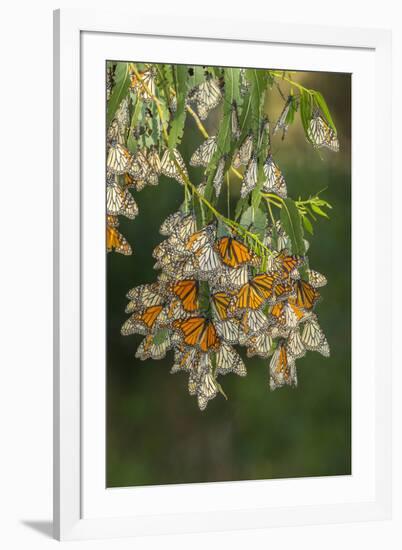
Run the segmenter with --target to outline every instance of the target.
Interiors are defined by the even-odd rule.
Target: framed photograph
[[[55,170],[55,274],[54,361],[55,429],[54,522],[56,539],[74,539],[238,529],[384,519],[391,515],[391,389],[390,314],[384,315],[383,280],[391,259],[391,222],[388,210],[376,208],[378,196],[391,194],[389,130],[392,109],[385,91],[390,79],[390,33],[386,31],[279,25],[260,19],[244,24],[243,20],[190,19],[65,10],[54,14]]]

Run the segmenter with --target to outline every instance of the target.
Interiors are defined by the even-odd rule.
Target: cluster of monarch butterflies
[[[297,382],[296,361],[310,351],[316,351],[325,356],[329,356],[329,346],[314,309],[320,298],[319,288],[327,283],[325,276],[309,268],[306,255],[292,253],[294,243],[280,222],[264,226],[261,244],[270,254],[262,256],[241,233],[227,227],[223,233],[215,220],[200,220],[194,209],[194,197],[206,197],[206,187],[211,184],[214,191],[211,201],[216,207],[226,175],[231,168],[241,177],[240,190],[243,212],[252,204],[255,193],[267,193],[287,201],[287,183],[272,154],[270,123],[263,115],[257,126],[243,114],[234,98],[224,110],[231,117],[228,128],[231,156],[221,150],[222,138],[219,128],[196,148],[189,160],[190,166],[205,169],[206,180],[198,186],[192,186],[193,205],[186,201],[181,209],[168,217],[160,228],[160,233],[167,238],[154,249],[155,269],[162,270],[154,283],[139,285],[128,292],[127,318],[121,329],[123,335],[140,334],[144,337],[135,355],[141,359],[161,359],[172,349],[174,360],[171,372],[186,372],[189,377],[188,388],[191,395],[195,395],[201,410],[219,393],[226,394],[217,378],[230,372],[245,377],[246,367],[235,346],[245,346],[248,358],[255,355],[269,359],[269,385],[272,390],[285,385],[295,386]],[[157,185],[161,175],[175,180],[189,191],[189,172],[176,142],[166,138],[166,132],[181,135],[175,126],[175,113],[182,107],[193,113],[200,125],[221,104],[227,104],[224,69],[218,74],[205,70],[200,81],[186,91],[184,104],[163,70],[153,65],[145,65],[140,72],[134,67],[129,73],[128,93],[119,103],[107,130],[106,183],[106,206],[107,250],[129,255],[133,252],[128,240],[119,232],[119,215],[133,220],[138,214],[138,206],[130,190],[140,191],[147,185]],[[317,106],[312,111],[305,132],[308,140],[318,149],[324,147],[334,151],[340,149],[336,133]],[[272,136],[281,131],[284,139],[299,101],[290,95],[273,129]],[[253,85],[246,70],[239,70],[239,98],[251,98]],[[108,70],[107,101],[113,100],[115,72]]]
[[[121,330],[123,335],[140,334],[146,336],[137,349],[136,356],[141,359],[162,359],[170,349],[174,352],[174,361],[171,372],[186,372],[189,378],[188,387],[190,394],[196,396],[200,410],[206,409],[207,402],[223,391],[217,377],[232,372],[240,376],[246,376],[246,366],[233,345],[245,346],[249,357],[256,355],[269,359],[269,382],[271,389],[297,384],[296,360],[305,355],[307,350],[317,351],[325,356],[329,356],[329,345],[313,310],[320,297],[318,288],[326,284],[326,278],[317,272],[307,269],[305,273],[306,279],[301,277],[301,269],[305,263],[305,258],[289,254],[286,249],[273,253],[266,266],[262,267],[260,259],[237,235],[218,237],[215,221],[198,231],[194,214],[179,211],[171,215],[163,223],[159,231],[167,238],[154,249],[155,268],[162,270],[155,282],[132,288],[127,295],[129,302],[125,311],[131,316],[124,322]],[[287,244],[288,237],[278,225],[282,243]],[[273,236],[268,229],[265,240],[269,244]]]

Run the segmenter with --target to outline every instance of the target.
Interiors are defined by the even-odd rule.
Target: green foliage
[[[170,127],[168,142],[169,147],[173,148],[180,144],[183,136],[184,127],[187,113],[186,108],[186,99],[189,83],[189,75],[187,66],[183,65],[175,65],[173,71],[177,103],[176,111]]]
[[[261,209],[257,207],[250,206],[242,215],[240,221],[241,225],[252,230],[252,232],[258,236],[262,241],[265,234],[266,227],[267,223],[267,217],[265,213]]]
[[[281,210],[281,223],[283,228],[290,238],[293,254],[304,255],[305,251],[305,247],[303,231],[300,213],[294,201],[289,198],[284,198]]]
[[[325,117],[328,123],[334,131],[336,135],[337,131],[331,115],[327,104],[324,98],[320,92],[318,91],[314,91],[314,99],[320,109]]]
[[[115,83],[109,100],[107,106],[107,125],[109,125],[115,115],[116,111],[122,100],[127,95],[130,82],[129,67],[128,63],[118,62],[116,65],[115,78]]]

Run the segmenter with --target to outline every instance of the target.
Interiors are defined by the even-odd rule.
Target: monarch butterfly
[[[107,143],[109,147],[113,142],[116,142],[122,145],[124,145],[125,141],[124,134],[122,131],[120,126],[117,120],[114,118],[111,122],[108,128],[107,133]]]
[[[173,293],[180,298],[183,307],[185,311],[190,312],[197,310],[198,306],[198,282],[195,280],[190,279],[179,281],[172,285],[172,289]]]
[[[256,333],[265,332],[269,324],[269,320],[264,313],[260,310],[244,310],[243,317],[241,323],[241,327],[244,334],[248,336]]]
[[[265,274],[261,274],[256,276],[247,283],[241,287],[236,296],[234,307],[236,309],[246,309],[248,308],[253,310],[258,309],[270,298],[272,297],[275,279],[272,275]]]
[[[264,238],[263,244],[271,248],[279,251],[283,251],[289,247],[290,240],[288,235],[283,229],[281,224],[279,220],[277,220],[274,226],[270,227],[267,232]],[[273,269],[275,264],[275,260],[274,256],[269,256],[268,261],[269,267]]]
[[[290,95],[286,101],[284,107],[278,120],[275,126],[273,132],[273,136],[280,130],[282,130],[282,139],[283,141],[288,130],[289,125],[288,121],[288,114],[291,107],[293,101],[296,101],[293,95]]]
[[[242,165],[248,165],[250,159],[253,151],[253,135],[251,131],[245,138],[233,160],[233,166],[238,169]]]
[[[247,373],[245,365],[239,354],[227,343],[222,343],[216,355],[216,374],[220,374],[224,375],[228,373],[232,372],[240,376],[246,376]]]
[[[112,65],[108,65],[106,75],[106,95],[107,101],[109,101],[114,84],[115,78],[116,65],[114,64]]]
[[[216,249],[219,253],[221,259],[224,264],[230,267],[235,268],[247,263],[251,263],[255,259],[255,255],[247,248],[247,246],[232,237],[222,237],[215,245]]]
[[[200,352],[195,348],[179,347],[175,347],[174,354],[174,363],[170,373],[175,373],[181,371],[187,371],[192,369],[195,364],[199,361]]]
[[[289,357],[284,342],[281,342],[275,351],[270,362],[270,389],[273,390],[284,385],[290,385],[297,386],[297,374],[294,360]]]
[[[198,316],[183,320],[175,320],[173,323],[173,327],[177,329],[181,332],[185,344],[193,347],[198,346],[202,352],[206,352],[210,350],[213,351],[218,349],[220,342],[213,323],[204,317]]]
[[[237,104],[235,100],[232,102],[231,111],[231,130],[233,138],[237,140],[240,136],[241,132],[239,121],[239,118]]]
[[[233,318],[229,318],[222,321],[215,321],[215,325],[217,333],[220,339],[228,343],[235,344],[240,343],[242,331],[241,332],[240,320]]]
[[[191,90],[188,95],[188,100],[196,102],[198,114],[201,120],[206,120],[210,110],[214,109],[220,102],[222,98],[222,94],[219,80],[208,76],[205,81]]]
[[[286,341],[286,347],[289,357],[290,355],[293,359],[297,359],[302,357],[306,354],[306,350],[301,339],[299,329],[297,328],[290,331],[289,335]]]
[[[130,121],[129,106],[129,98],[125,97],[121,102],[116,112],[114,117],[118,124],[120,129],[120,132],[124,135],[126,132]]]
[[[154,147],[149,153],[146,149],[139,150],[133,157],[128,169],[129,172],[135,179],[144,181],[141,183],[137,182],[137,188],[139,187],[144,188],[145,184],[154,185],[158,185],[158,177],[161,171],[161,164],[158,153]]]
[[[258,168],[257,159],[256,155],[253,155],[250,159],[243,177],[240,194],[242,198],[249,194],[255,187],[257,183],[258,172]]]
[[[215,175],[213,180],[213,184],[215,191],[216,197],[219,197],[221,189],[223,182],[225,165],[226,163],[226,158],[224,155],[219,161],[217,167]]]
[[[186,243],[189,239],[196,231],[196,218],[191,214],[184,214],[180,211],[171,215],[163,222],[161,226],[160,231],[162,235],[166,235],[170,237],[174,237],[179,240],[182,244]]]
[[[121,215],[133,220],[138,214],[138,207],[134,199],[127,189],[121,189],[118,183],[114,182],[113,184],[108,184],[106,187],[106,200],[107,214],[114,216]]]
[[[308,269],[310,270],[307,270],[308,278],[308,282],[315,288],[319,288],[324,286],[327,284],[327,280],[325,276],[320,273],[316,271],[312,270]]]
[[[216,226],[213,224],[209,224],[209,225],[200,230],[193,233],[187,240],[185,249],[195,253],[200,250],[206,245],[212,245],[215,236],[216,230]]]
[[[317,351],[327,358],[330,354],[330,348],[324,333],[318,323],[316,316],[313,316],[305,322],[301,331],[301,340],[303,344],[307,350]]]
[[[281,277],[287,279],[292,278],[296,276],[295,270],[302,264],[303,258],[299,256],[293,255],[289,255],[285,249],[278,254],[274,260],[277,263],[278,269],[281,273]]]
[[[218,275],[216,282],[218,286],[231,290],[237,289],[247,283],[249,278],[249,270],[247,264],[240,267],[234,269],[229,267],[223,266]]]
[[[130,301],[125,311],[130,314],[137,310],[147,308],[158,305],[162,305],[165,301],[166,297],[158,284],[155,283],[149,284],[140,285],[131,289],[127,294],[127,297]]]
[[[122,234],[118,231],[116,227],[107,226],[106,231],[106,240],[107,252],[111,252],[113,250],[124,255],[132,255],[132,249],[130,245]]]
[[[194,358],[193,362],[190,366],[189,371],[189,376],[188,387],[190,395],[197,395],[203,376],[208,373],[211,373],[211,365],[210,358],[209,354],[201,353],[199,350],[195,350]]]
[[[110,228],[115,228],[119,226],[119,222],[117,216],[107,215],[106,216],[106,220],[107,226],[112,227]]]
[[[213,305],[217,315],[220,320],[226,320],[228,316],[228,308],[232,297],[225,292],[217,292],[211,296]]]
[[[159,360],[165,357],[166,353],[170,347],[170,339],[167,333],[166,338],[159,343],[155,343],[154,339],[154,335],[148,334],[142,341],[138,347],[135,356],[136,357],[142,360],[147,360],[145,359],[151,358],[155,360]]]
[[[193,154],[190,160],[190,166],[202,166],[207,167],[217,149],[216,136],[211,136],[199,146]]]
[[[271,351],[272,343],[272,339],[270,334],[266,331],[251,337],[247,342],[247,356],[250,357],[257,355],[261,357],[268,357]]]
[[[108,152],[107,161],[107,168],[114,173],[118,174],[122,174],[127,171],[127,169],[131,160],[131,155],[127,148],[123,145],[114,140],[113,140],[111,144]]]
[[[274,290],[274,294],[275,300],[276,302],[282,300],[283,300],[294,294],[294,290],[292,285],[287,284],[279,283],[275,286]]]
[[[287,198],[287,189],[286,182],[281,172],[271,156],[273,155],[269,155],[266,160],[263,167],[264,173],[267,178],[263,185],[262,190],[264,192],[277,194],[279,196],[283,198]]]
[[[179,225],[182,220],[183,216],[182,212],[179,211],[169,215],[160,227],[159,231],[161,235],[168,236],[172,235],[174,232],[175,228]]]
[[[141,73],[139,73],[139,77],[134,73],[131,74],[131,87],[138,97],[142,99],[143,101],[148,102],[155,97],[155,80],[156,72],[153,67],[150,67]]]
[[[315,289],[314,287],[307,282],[303,280],[299,280],[295,282],[296,293],[296,297],[293,302],[300,307],[309,310],[313,308],[320,295]]]
[[[279,302],[272,306],[271,312],[271,316],[274,318],[275,322],[287,328],[295,328],[298,324],[306,315],[304,311],[300,309],[297,305],[286,302]]]
[[[250,83],[247,79],[245,75],[246,74],[246,70],[244,69],[240,69],[240,91],[241,95],[245,95],[249,92],[251,84]]]
[[[121,331],[122,335],[127,335],[136,333],[143,334],[148,334],[152,330],[153,330],[159,317],[163,311],[163,305],[159,305],[157,306],[152,306],[148,308],[141,312],[137,312],[132,315],[123,325]]]
[[[183,159],[181,155],[178,150],[175,148],[171,150],[166,149],[161,161],[161,172],[166,176],[177,180],[179,183],[184,184],[184,180],[183,175],[188,178],[188,173]]]
[[[321,116],[318,110],[315,110],[312,118],[310,121],[307,133],[309,139],[312,143],[315,148],[325,147],[335,152],[339,152],[339,142],[335,132],[334,131]]]
[[[198,268],[198,274],[200,279],[208,279],[213,276],[221,269],[222,265],[212,243],[208,242],[200,248],[199,247],[195,253],[195,257]]]
[[[205,410],[209,400],[213,399],[217,395],[218,391],[218,387],[216,382],[211,372],[206,373],[202,373],[201,378],[197,387],[197,397],[198,405],[200,410]]]
[[[158,176],[161,174],[161,160],[158,153],[156,146],[152,146],[149,151],[148,154],[148,163],[154,173]]]

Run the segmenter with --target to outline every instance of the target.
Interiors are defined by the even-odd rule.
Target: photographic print
[[[107,378],[106,485],[111,487],[349,475],[351,469],[351,74],[294,71],[290,68],[249,68],[181,65],[131,61],[108,60],[105,71],[106,163]]]

